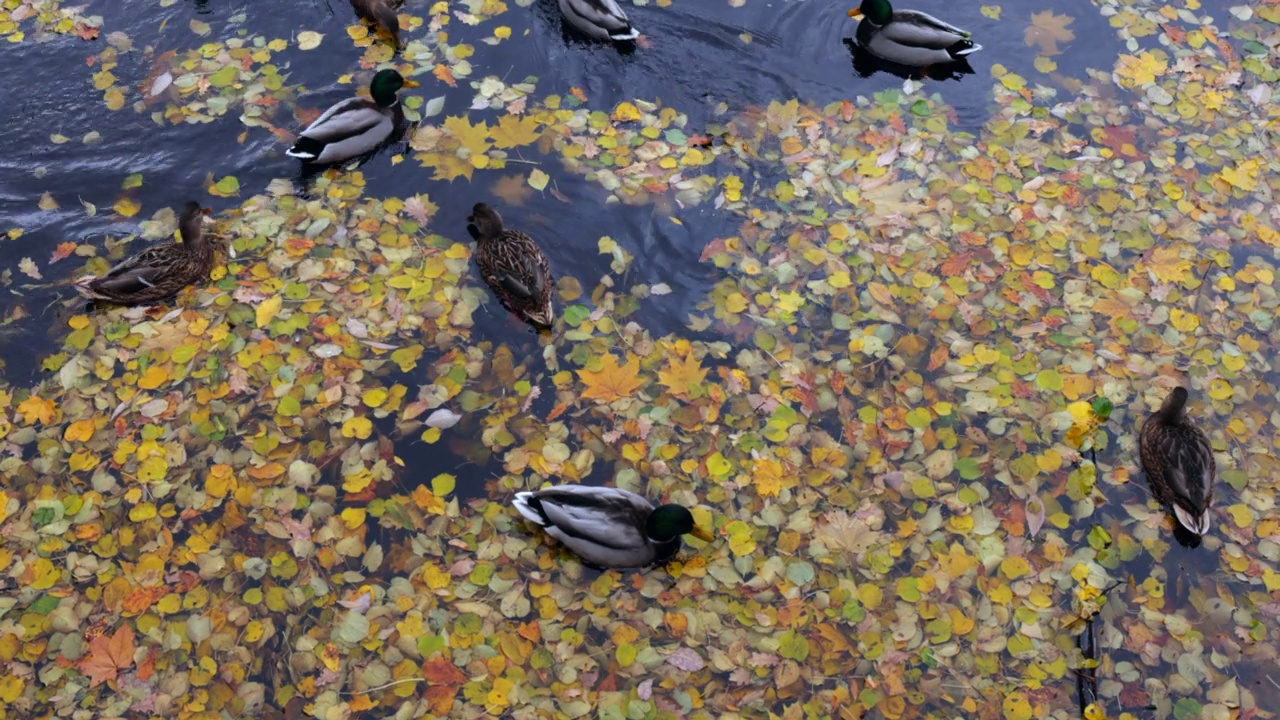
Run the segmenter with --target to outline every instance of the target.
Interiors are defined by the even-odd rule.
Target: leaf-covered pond
[[[969,29],[984,47],[959,78],[914,80],[857,66],[844,41],[857,26],[833,0],[661,0],[625,5],[644,38],[630,53],[569,37],[551,0],[408,0],[401,9],[400,56],[341,1],[0,0],[0,169],[0,717],[571,718],[1259,718],[1280,705],[1280,538],[1277,389],[1278,104],[1280,4],[1127,0],[913,5]],[[691,540],[667,566],[625,573],[587,568],[510,507],[515,491],[577,482],[612,485],[688,506],[716,540]],[[213,207],[218,234],[233,248],[206,283],[154,308],[87,310],[67,282],[174,234],[176,208],[190,198]],[[1218,465],[1210,533],[1190,543],[1153,499],[1138,462],[1135,428],[1177,386],[1185,386]],[[368,162],[316,175],[302,194],[287,146],[305,125],[390,65],[423,87],[401,92],[411,132]],[[476,274],[466,219],[474,202],[491,202],[544,246],[556,276],[557,326],[539,336],[510,318]]]

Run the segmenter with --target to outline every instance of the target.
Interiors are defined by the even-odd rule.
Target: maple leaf
[[[493,185],[492,192],[496,195],[512,205],[523,205],[534,193],[533,189],[529,187],[522,175],[516,174],[503,176]]]
[[[633,356],[623,365],[619,366],[617,357],[611,353],[606,353],[601,359],[601,368],[597,371],[584,369],[576,371],[587,388],[580,397],[594,399],[607,403],[623,398],[631,397],[644,382],[638,376],[640,367],[639,359]]]
[[[700,366],[700,362],[690,353],[681,361],[671,359],[665,369],[658,372],[659,382],[671,389],[673,393],[688,397],[692,389],[704,381],[708,371]]]
[[[416,195],[407,199],[404,204],[404,210],[410,217],[422,224],[426,224],[433,215],[438,211],[438,207],[428,199],[422,199],[427,196]]]
[[[459,176],[464,176],[471,181],[475,169],[474,165],[468,161],[449,154],[439,154],[423,157],[423,166],[436,168],[432,179],[446,180],[450,181]]]
[[[512,115],[506,115],[500,118],[498,125],[492,130],[491,135],[496,147],[502,149],[512,148],[531,144],[537,141],[540,135],[539,130],[541,124],[536,118],[527,116],[523,118]]]
[[[136,646],[134,632],[131,626],[126,625],[121,627],[112,636],[102,635],[92,639],[89,648],[89,655],[80,662],[80,668],[91,680],[91,686],[96,686],[106,681],[116,679],[120,670],[133,666]]]
[[[1038,46],[1040,53],[1046,56],[1054,56],[1062,53],[1057,43],[1065,43],[1074,40],[1075,33],[1067,28],[1074,20],[1071,16],[1055,14],[1051,9],[1040,13],[1033,13],[1030,26],[1025,30],[1024,37],[1025,43],[1030,46]]]
[[[465,117],[455,116],[450,116],[445,119],[443,125],[446,130],[474,155],[484,154],[490,147],[488,126],[483,121],[473,127]]]
[[[1170,283],[1183,281],[1191,272],[1191,262],[1182,257],[1178,249],[1165,246],[1159,246],[1154,249],[1147,264],[1160,282]]]
[[[1154,82],[1157,77],[1163,75],[1167,70],[1167,62],[1148,51],[1144,51],[1138,55],[1120,55],[1115,73],[1121,78],[1127,81],[1126,86],[1135,87]]]

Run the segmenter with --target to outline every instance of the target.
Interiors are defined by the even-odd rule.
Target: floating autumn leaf
[[[603,403],[609,403],[620,399],[632,397],[644,383],[639,376],[640,365],[639,359],[629,353],[627,363],[620,366],[617,357],[612,353],[605,353],[598,361],[600,369],[594,370],[586,368],[578,370],[578,374],[587,389],[580,396],[585,399],[593,399]]]
[[[530,145],[538,140],[541,123],[537,118],[530,116],[519,117],[512,115],[505,115],[500,118],[498,124],[490,131],[496,148],[506,149]]]
[[[698,387],[704,380],[707,374],[707,370],[701,367],[700,362],[690,353],[681,359],[670,359],[664,369],[660,370],[658,374],[659,382],[669,388],[673,393],[687,397],[697,392]]]
[[[93,686],[116,679],[120,671],[132,667],[134,663],[135,635],[133,628],[126,624],[118,628],[114,634],[110,635],[103,634],[90,641],[88,655],[80,661],[79,667],[90,679]]]
[[[1139,87],[1154,82],[1156,78],[1163,75],[1167,69],[1167,62],[1151,51],[1144,51],[1136,55],[1121,55],[1115,71],[1116,76],[1120,79],[1120,84],[1126,87]]]
[[[1075,33],[1067,27],[1075,20],[1070,15],[1058,14],[1049,9],[1042,12],[1032,14],[1031,21],[1024,33],[1024,40],[1027,45],[1037,47],[1040,53],[1050,57],[1059,55],[1062,51],[1058,43],[1068,43],[1075,39]]]

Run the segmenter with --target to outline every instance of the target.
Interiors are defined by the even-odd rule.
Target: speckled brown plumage
[[[474,226],[473,234],[477,241],[475,259],[483,278],[507,309],[539,328],[549,327],[553,322],[552,294],[554,283],[546,255],[530,236],[520,231],[506,229],[498,212],[485,203],[477,203],[468,219]]]
[[[389,34],[392,38],[396,49],[401,48],[400,29],[399,20],[392,3],[385,0],[351,0],[351,4],[359,16],[371,22]]]
[[[120,305],[146,305],[160,303],[173,297],[190,285],[207,282],[216,261],[215,241],[209,238],[201,227],[206,213],[196,201],[189,201],[182,209],[179,220],[182,243],[171,242],[151,247],[119,263],[102,276],[85,276],[75,281],[74,288],[84,297],[91,300]]]
[[[1203,534],[1209,530],[1211,522],[1209,511],[1216,474],[1216,467],[1211,445],[1206,435],[1187,420],[1185,410],[1188,394],[1185,388],[1178,387],[1172,392],[1159,410],[1147,418],[1138,435],[1140,457],[1154,495],[1160,504],[1171,507],[1178,522],[1193,533]]]

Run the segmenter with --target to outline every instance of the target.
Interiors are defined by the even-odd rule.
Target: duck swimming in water
[[[1203,536],[1211,527],[1210,507],[1216,475],[1216,466],[1211,444],[1206,435],[1186,418],[1187,389],[1178,386],[1167,398],[1161,408],[1147,418],[1138,435],[1141,461],[1157,502],[1171,507],[1178,522],[1190,532]]]

